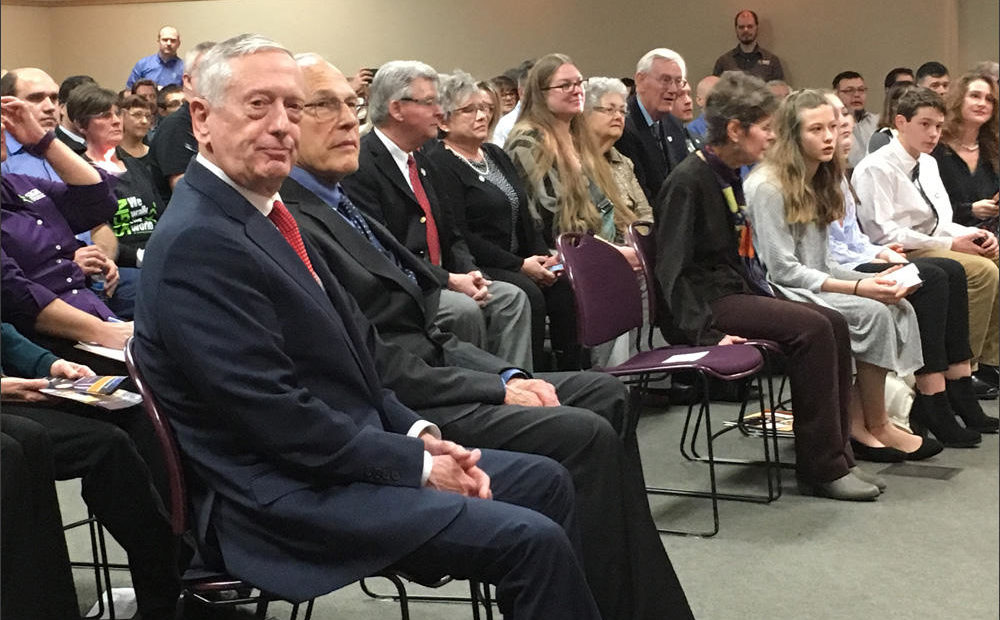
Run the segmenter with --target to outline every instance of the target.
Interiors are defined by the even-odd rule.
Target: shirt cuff
[[[423,468],[421,476],[421,487],[426,486],[433,466],[433,458],[429,452],[425,450],[423,453]]]
[[[428,432],[437,439],[441,439],[442,437],[440,430],[435,424],[426,420],[421,419],[414,422],[406,434],[407,436],[417,438],[424,432]]]
[[[500,377],[504,386],[513,378],[523,378],[527,379],[531,376],[525,371],[518,368],[508,368],[500,373]]]

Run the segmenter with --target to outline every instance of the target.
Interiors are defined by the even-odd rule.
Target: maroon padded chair
[[[610,244],[587,233],[563,233],[557,240],[557,246],[575,295],[579,340],[583,346],[596,346],[640,327],[637,348],[641,345],[643,318],[641,293],[636,274],[619,250]],[[713,530],[693,532],[658,528],[660,532],[713,537],[719,530],[718,500],[723,499],[761,501],[758,497],[719,493],[717,485],[708,389],[709,377],[725,381],[736,381],[753,376],[763,368],[764,360],[758,349],[747,345],[723,346],[667,346],[641,351],[623,363],[615,366],[596,369],[626,380],[635,390],[646,390],[651,378],[687,371],[696,372],[701,382],[701,401],[698,408],[697,421],[704,420],[710,483],[710,491],[647,487],[647,492],[652,494],[706,497],[712,499]],[[694,413],[693,403],[688,409],[680,446],[683,452]],[[634,432],[638,421],[638,407],[633,407],[626,427],[628,432]],[[699,354],[697,359],[674,358]]]
[[[762,434],[765,438],[764,460],[732,458],[716,458],[716,463],[744,465],[762,465],[768,468],[768,492],[765,501],[769,502],[780,497],[782,491],[780,469],[784,467],[794,468],[794,463],[781,464],[777,439],[781,436],[776,427],[776,420],[772,417],[770,428],[763,433],[746,425],[745,418],[748,401],[743,400],[736,426],[728,426],[716,431],[715,438],[737,428],[745,436]],[[626,241],[636,252],[647,289],[647,306],[650,323],[648,335],[648,346],[652,347],[654,330],[657,324],[657,305],[655,270],[657,251],[652,221],[636,220],[629,225],[626,234]],[[760,350],[764,358],[769,411],[773,412],[790,408],[790,403],[785,403],[782,398],[787,378],[782,376],[776,397],[773,382],[775,363],[783,360],[785,356],[781,345],[774,341],[762,339],[749,339],[746,344],[754,346]],[[706,460],[699,453],[695,442],[697,435],[698,423],[687,449],[682,446],[682,454],[690,460]],[[771,437],[771,446],[766,445],[767,436]]]
[[[173,432],[168,421],[159,410],[154,396],[149,386],[145,381],[135,358],[134,347],[134,337],[127,342],[125,349],[125,361],[130,376],[143,400],[144,410],[152,425],[163,453],[169,480],[169,512],[171,528],[175,536],[183,536],[187,531],[188,502],[182,461]],[[202,604],[215,607],[228,607],[251,604],[256,604],[256,617],[265,619],[269,603],[283,598],[262,591],[254,585],[226,574],[198,570],[188,572],[182,578],[185,594]],[[303,620],[310,620],[314,601],[310,600],[306,605]],[[296,620],[300,604],[292,603],[290,620]]]

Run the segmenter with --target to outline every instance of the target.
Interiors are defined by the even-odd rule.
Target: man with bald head
[[[126,83],[126,88],[131,88],[136,81],[146,78],[151,79],[159,86],[170,84],[181,85],[184,63],[177,53],[180,45],[180,36],[178,30],[172,26],[163,26],[159,31],[157,37],[158,51],[154,54],[140,59],[134,66]]]
[[[339,183],[357,170],[359,157],[357,98],[342,73],[314,53],[296,56],[305,78],[306,99],[298,161],[280,191],[311,249],[311,260],[324,263],[353,297],[386,342],[398,346],[398,364],[407,371],[386,380],[386,387],[396,392],[402,402],[439,426],[444,437],[461,444],[532,453],[552,458],[567,468],[574,481],[577,519],[582,533],[584,568],[599,608],[606,620],[659,618],[667,608],[672,618],[688,617],[690,610],[650,516],[633,435],[624,445],[619,438],[627,394],[623,383],[603,373],[540,373],[531,378],[506,361],[460,340],[432,325],[441,286],[426,263],[402,246],[385,227],[355,207]],[[414,371],[427,364],[443,379],[416,381]]]
[[[718,82],[719,77],[714,75],[710,75],[701,79],[696,86],[695,95],[695,103],[700,112],[696,118],[686,125],[687,133],[704,141],[705,135],[707,131],[707,126],[704,114],[705,104],[709,93],[714,86]]]

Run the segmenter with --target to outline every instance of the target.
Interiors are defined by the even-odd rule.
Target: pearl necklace
[[[960,148],[967,151],[972,152],[979,150],[980,146],[977,142],[970,146],[965,144],[957,143]]]
[[[483,159],[481,162],[475,161],[469,159],[450,145],[445,146],[454,153],[480,175],[488,176],[490,171],[489,159],[482,153],[481,149],[477,149],[477,154],[483,154]]]

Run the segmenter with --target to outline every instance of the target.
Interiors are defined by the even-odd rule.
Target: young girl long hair
[[[528,76],[522,101],[522,108],[515,131],[527,130],[537,132],[540,138],[537,162],[528,181],[532,184],[539,183],[554,165],[564,191],[558,197],[558,211],[555,218],[556,232],[583,231],[599,232],[602,227],[601,215],[591,199],[587,180],[591,178],[614,206],[614,218],[616,229],[622,233],[637,216],[624,206],[607,160],[600,154],[587,128],[582,111],[570,121],[571,142],[568,142],[555,131],[556,119],[547,106],[547,87],[552,76],[560,67],[574,62],[566,55],[554,53],[542,57],[535,64]],[[582,170],[573,165],[578,156]]]
[[[801,142],[802,112],[822,106],[832,107],[820,90],[801,90],[793,93],[782,102],[772,120],[776,135],[775,141],[767,151],[762,167],[771,171],[783,194],[786,221],[791,224],[800,223],[815,223],[824,226],[844,216],[844,200],[839,184],[843,174],[841,164],[837,156],[828,162],[821,162],[812,180],[807,178],[807,165],[803,155]]]

